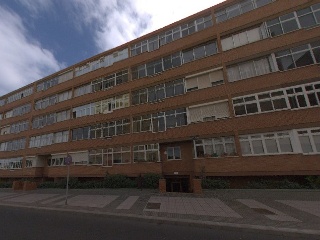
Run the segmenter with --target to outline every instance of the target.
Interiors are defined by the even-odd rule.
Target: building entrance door
[[[169,192],[189,192],[189,176],[165,176],[166,180],[166,191]]]

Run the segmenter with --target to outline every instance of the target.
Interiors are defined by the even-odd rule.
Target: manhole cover
[[[161,203],[147,203],[146,209],[160,209]]]
[[[269,210],[262,208],[253,208],[253,210],[261,214],[275,215],[275,213]]]

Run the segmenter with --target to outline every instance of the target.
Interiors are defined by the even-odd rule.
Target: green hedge
[[[207,189],[226,189],[230,188],[230,182],[227,180],[216,178],[218,179],[213,179],[207,178],[202,180],[202,188]]]
[[[301,189],[306,188],[305,186],[300,184],[296,182],[290,181],[287,179],[283,179],[285,180],[262,180],[252,181],[247,184],[246,188],[251,189]]]
[[[10,182],[0,182],[0,188],[12,188],[12,184],[14,183]]]

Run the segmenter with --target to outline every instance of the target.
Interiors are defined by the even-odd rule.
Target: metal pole
[[[65,205],[68,205],[67,201],[68,199],[68,191],[69,177],[69,169],[70,165],[68,163],[67,170],[67,177],[66,190]]]

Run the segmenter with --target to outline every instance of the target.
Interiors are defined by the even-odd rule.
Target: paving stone
[[[320,217],[320,201],[305,201],[287,200],[277,200],[275,201],[280,202],[287,205],[302,211],[309,213],[318,217]]]

